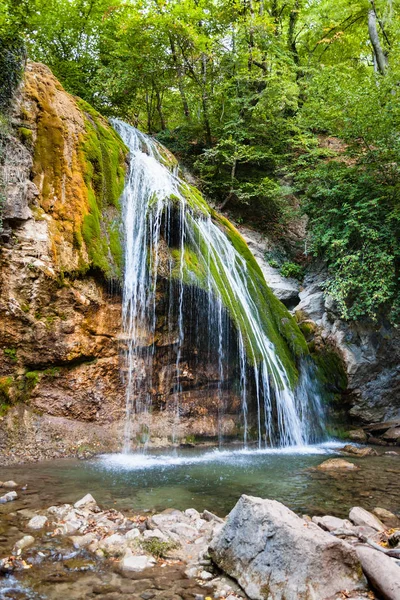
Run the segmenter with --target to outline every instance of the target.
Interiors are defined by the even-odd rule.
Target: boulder
[[[27,523],[28,528],[36,530],[41,529],[47,524],[48,520],[46,516],[41,515],[37,515],[33,517],[32,517],[28,523],[28,525]]]
[[[96,501],[90,493],[88,493],[81,499],[74,504],[74,508],[78,509],[87,508],[92,510],[93,509],[98,509],[97,503]]]
[[[399,443],[400,445],[400,426],[395,427],[391,428],[382,435],[382,438],[386,441],[390,442],[391,443]]]
[[[312,522],[318,525],[322,529],[329,532],[334,531],[340,529],[352,529],[352,524],[350,521],[332,516],[327,515],[322,517],[315,516],[312,518]]]
[[[348,444],[344,446],[341,450],[343,452],[354,455],[360,457],[372,456],[376,456],[379,454],[373,448],[367,447],[359,447]]]
[[[363,443],[367,441],[367,436],[366,432],[362,429],[355,429],[357,430],[352,430],[348,432],[348,438],[355,442]]]
[[[383,600],[399,600],[400,596],[400,568],[393,559],[385,555],[385,554],[367,546],[360,545],[355,548],[363,569],[371,585],[378,593]]]
[[[400,528],[400,518],[391,512],[383,508],[377,507],[372,511],[375,516],[386,526],[390,528]]]
[[[127,549],[121,561],[120,565],[123,571],[141,571],[145,569],[153,566],[156,564],[156,560],[152,557],[145,555],[134,555],[130,549]]]
[[[352,523],[357,526],[365,526],[370,527],[376,531],[384,531],[385,528],[382,522],[375,516],[371,513],[364,509],[360,507],[353,507],[350,511],[349,518]]]
[[[325,471],[334,470],[344,470],[359,469],[356,465],[343,459],[339,458],[332,458],[334,459],[329,459],[325,461],[316,467],[319,470]]]
[[[215,563],[228,574],[236,579],[249,597],[254,600],[308,600],[313,597],[322,600],[330,598],[343,591],[365,590],[365,583],[356,552],[350,545],[320,529],[316,524],[306,522],[279,502],[243,495],[229,515],[221,531],[212,540],[209,551]]]
[[[99,545],[99,548],[107,554],[115,556],[121,555],[125,552],[127,544],[127,540],[123,535],[115,533],[103,539]]]
[[[87,534],[79,536],[73,536],[70,538],[73,544],[74,548],[78,549],[83,548],[88,546],[93,543],[92,542],[96,540],[96,535],[93,533],[87,533]]]

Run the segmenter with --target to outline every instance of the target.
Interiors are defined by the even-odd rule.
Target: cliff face
[[[122,358],[120,277],[122,261],[120,196],[124,184],[127,150],[108,122],[82,101],[67,94],[48,69],[41,64],[28,64],[23,82],[13,101],[9,131],[2,136],[6,149],[1,166],[5,198],[0,250],[0,449],[3,463],[102,450],[119,450],[121,445],[125,407],[124,367]],[[178,434],[181,439],[195,435],[216,435],[218,372],[217,362],[188,335],[188,345],[183,351],[180,379],[183,388],[182,421]],[[152,393],[157,414],[152,425],[156,443],[163,444],[170,442],[172,417],[168,408],[174,404],[175,357],[171,351],[175,339],[173,331],[164,332],[162,318],[157,329],[155,369]],[[236,430],[235,416],[239,408],[238,399],[232,394],[226,401],[227,413],[224,427],[229,434]],[[161,289],[157,299],[162,313],[165,295]],[[154,341],[146,338],[143,343],[149,345]]]

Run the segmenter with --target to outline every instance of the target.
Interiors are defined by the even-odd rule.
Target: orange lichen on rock
[[[122,191],[124,182],[126,148],[106,120],[89,106],[66,92],[46,66],[31,62],[26,69],[22,100],[24,113],[28,116],[33,132],[34,162],[33,169],[33,180],[39,191],[39,202],[49,226],[54,264],[60,272],[83,272],[92,267],[98,267],[107,278],[117,278],[120,274],[122,255],[114,232],[119,230],[119,212],[118,198]],[[86,225],[89,219],[92,225],[89,230]]]

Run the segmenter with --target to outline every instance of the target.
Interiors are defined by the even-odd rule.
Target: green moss
[[[99,114],[88,104],[80,99],[76,99],[78,104],[85,114],[85,122],[86,132],[81,142],[80,151],[84,178],[88,191],[89,213],[84,217],[80,231],[74,231],[74,239],[76,246],[80,247],[84,240],[90,262],[93,266],[101,270],[108,279],[121,277],[123,256],[120,221],[120,198],[124,187],[125,177],[125,160],[128,150],[118,135]]]
[[[214,221],[224,231],[239,254],[245,262],[247,268],[243,272],[249,292],[261,318],[263,328],[274,347],[286,371],[290,384],[294,387],[298,379],[297,358],[308,353],[307,343],[296,322],[284,306],[273,294],[267,285],[261,270],[243,238],[229,221],[211,209],[208,209]],[[196,245],[185,245],[183,257],[179,250],[173,250],[172,254],[175,264],[172,274],[176,279],[181,277],[181,262],[183,258],[183,279],[184,283],[198,286],[204,289],[208,289],[207,271],[211,270],[211,278],[215,283],[216,289],[237,328],[241,332],[246,349],[249,363],[258,364],[264,356],[255,331],[253,329],[251,315],[246,314],[239,303],[220,257],[214,253],[210,255],[210,249],[203,238],[194,218],[189,217]],[[270,362],[269,369],[274,372],[278,383],[280,378],[275,366]]]
[[[32,130],[24,127],[20,127],[19,129],[18,127],[18,135],[21,141],[26,145],[30,147],[32,147],[31,146],[33,142],[33,134]]]
[[[151,538],[140,542],[142,547],[142,548],[157,558],[165,558],[169,552],[179,547],[177,543],[170,541],[164,541],[157,538]]]
[[[18,361],[17,360],[17,350],[14,348],[5,348],[3,351],[5,356],[14,362]]]
[[[27,386],[31,389],[33,389],[39,382],[41,374],[39,371],[31,371],[25,373],[25,377],[27,384]]]

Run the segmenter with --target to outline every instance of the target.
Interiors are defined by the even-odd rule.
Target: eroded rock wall
[[[1,167],[5,190],[0,253],[0,463],[121,449],[125,404],[124,341],[121,337],[121,299],[120,282],[122,259],[120,194],[123,188],[127,153],[126,148],[107,122],[89,106],[68,94],[45,66],[28,63],[24,80],[13,101],[8,132],[3,136],[6,150]],[[193,340],[183,350],[180,373],[183,396],[180,423],[175,427],[178,438],[183,441],[194,436],[214,436],[218,434],[217,426],[218,366]],[[154,409],[152,429],[155,443],[163,445],[171,442],[175,403],[176,357],[173,350],[177,332],[165,330],[161,317],[156,340],[145,339],[144,345],[156,342],[152,394]],[[228,434],[236,430],[235,413],[239,407],[233,397],[223,427]],[[159,290],[160,315],[164,310],[165,294]]]

